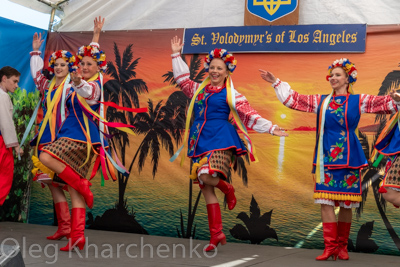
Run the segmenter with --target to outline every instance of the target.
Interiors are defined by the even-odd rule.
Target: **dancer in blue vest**
[[[359,203],[362,199],[360,170],[368,165],[360,143],[355,132],[360,119],[360,115],[364,113],[389,114],[397,112],[397,105],[390,96],[375,96],[363,94],[353,95],[352,85],[357,81],[357,69],[346,57],[333,62],[329,69],[327,78],[333,90],[330,95],[302,95],[291,89],[289,84],[276,78],[271,72],[260,70],[262,78],[266,81],[272,83],[278,98],[284,105],[292,109],[317,114],[317,140],[314,153],[313,170],[315,177],[314,199],[316,203],[321,205],[321,211],[325,248],[324,253],[315,259],[319,260],[326,260],[331,257],[345,260],[349,259],[347,247],[352,217],[352,208],[359,207]],[[334,210],[334,206],[340,206],[340,209],[337,222]]]
[[[376,141],[375,148],[379,153],[388,157],[385,168],[385,174],[380,186],[379,192],[380,192],[385,200],[393,204],[398,209],[400,205],[400,177],[399,173],[400,159],[400,142],[399,119],[399,113],[397,113],[387,124]],[[400,94],[396,92],[393,87],[390,94],[395,101],[400,102]]]
[[[55,108],[49,112],[54,114],[51,122],[43,124],[43,119],[39,126],[38,131],[34,138],[31,142],[31,146],[36,146],[35,153],[32,157],[35,168],[33,172],[35,176],[33,180],[41,183],[42,187],[48,187],[52,195],[58,224],[58,228],[55,234],[47,237],[50,240],[58,240],[64,237],[69,238],[70,232],[70,215],[69,208],[66,197],[62,189],[68,190],[68,186],[60,179],[53,172],[40,162],[38,157],[41,153],[42,148],[56,140],[56,135],[64,121],[61,117],[61,108],[66,108],[61,103],[71,90],[70,78],[69,73],[77,70],[76,60],[74,55],[68,51],[64,50],[59,50],[51,54],[47,68],[52,79],[48,80],[42,73],[44,63],[39,49],[43,42],[41,34],[34,33],[32,44],[33,51],[30,53],[31,57],[30,61],[31,73],[37,88],[41,94],[41,104],[44,116],[45,117],[55,95],[59,97],[55,104]],[[61,95],[56,93],[62,91]]]
[[[86,178],[88,172],[92,162],[92,158],[97,158],[92,173],[92,178],[99,167],[100,155],[109,146],[105,139],[101,144],[100,131],[92,116],[83,112],[83,108],[97,110],[99,103],[101,92],[100,72],[104,72],[106,68],[105,53],[99,50],[98,40],[105,20],[100,17],[95,19],[93,38],[90,46],[84,46],[77,52],[77,62],[79,58],[82,74],[71,71],[71,85],[68,89],[63,100],[62,88],[56,90],[47,109],[39,137],[46,136],[47,123],[51,124],[50,119],[54,122],[62,121],[56,131],[54,140],[40,148],[39,160],[46,167],[57,174],[59,178],[69,186],[68,190],[71,197],[72,208],[71,231],[69,241],[65,247],[59,249],[63,251],[71,251],[75,246],[82,250],[86,242],[84,235],[86,212],[85,202],[90,209],[93,205],[93,195],[89,187],[91,183]],[[60,104],[64,104],[64,108],[59,108]]]
[[[214,49],[207,55],[204,66],[209,75],[202,85],[190,80],[190,70],[179,55],[183,45],[178,37],[174,37],[171,41],[173,71],[175,80],[187,97],[192,99],[186,120],[190,120],[192,110],[194,114],[194,122],[190,130],[187,155],[193,162],[192,173],[190,177],[198,182],[204,196],[207,207],[210,235],[210,242],[204,251],[212,251],[220,242],[223,246],[226,242],[226,238],[222,230],[222,221],[219,203],[213,187],[220,189],[225,195],[229,210],[233,209],[236,204],[236,199],[233,186],[225,181],[232,165],[237,157],[249,154],[251,159],[255,160],[254,150],[251,146],[251,142],[246,131],[246,127],[261,133],[267,133],[278,136],[289,136],[283,130],[260,116],[249,104],[246,98],[234,89],[230,77],[236,66],[236,59],[224,49]],[[228,121],[231,112],[238,126],[248,140],[249,150],[245,147],[233,125]]]

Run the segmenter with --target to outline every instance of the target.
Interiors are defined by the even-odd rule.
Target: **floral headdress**
[[[205,57],[205,61],[204,66],[206,72],[210,71],[209,70],[209,67],[212,60],[212,59],[217,58],[218,58],[222,59],[227,66],[230,73],[231,73],[235,70],[237,62],[237,61],[232,54],[228,53],[227,50],[218,48],[215,49],[210,51],[208,55]]]
[[[340,67],[348,74],[349,78],[349,85],[351,85],[351,86],[356,82],[357,78],[357,71],[354,64],[350,62],[347,58],[342,58],[334,61],[332,65],[328,67],[328,71],[329,73],[326,77],[327,81],[329,81],[329,79],[331,76],[332,70],[337,67]]]
[[[93,58],[94,62],[95,60],[100,69],[100,72],[103,73],[106,71],[107,67],[106,56],[104,52],[97,47],[95,46],[89,45],[87,46],[81,46],[78,51],[77,53],[78,63],[83,57],[87,56]]]
[[[59,50],[55,52],[50,56],[49,61],[48,70],[53,77],[54,73],[54,65],[56,60],[60,58],[64,59],[68,64],[69,70],[69,72],[77,71],[78,67],[76,63],[76,59],[75,56],[71,53],[65,50]]]

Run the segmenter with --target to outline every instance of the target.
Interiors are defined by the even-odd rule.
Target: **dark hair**
[[[22,74],[17,70],[9,66],[6,66],[0,69],[0,81],[2,80],[3,76],[6,76],[7,78],[11,78],[9,77],[14,76],[18,77]]]

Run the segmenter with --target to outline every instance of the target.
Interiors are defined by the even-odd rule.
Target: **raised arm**
[[[243,95],[239,93],[235,89],[235,102],[237,111],[240,118],[246,127],[254,130],[260,133],[270,133],[271,135],[282,136],[288,136],[288,134],[281,128],[274,124],[270,121],[261,117],[256,110],[251,107],[247,99]]]
[[[98,79],[94,81],[88,82],[82,79],[80,72],[73,72],[69,75],[71,75],[72,87],[78,94],[84,98],[89,105],[94,105],[98,103],[97,101],[100,99],[101,91],[101,87],[100,82]]]
[[[318,106],[321,98],[320,94],[310,95],[304,95],[300,94],[293,90],[291,88],[289,84],[280,80],[274,76],[271,72],[260,69],[261,78],[268,82],[272,84],[272,86],[275,90],[275,92],[279,101],[289,108],[300,111],[313,113],[317,113]]]
[[[99,43],[99,39],[101,31],[105,21],[105,18],[101,19],[101,16],[97,17],[99,18],[96,17],[94,21],[94,26],[92,42]]]
[[[398,110],[398,105],[400,105],[400,102],[395,101],[394,99],[397,99],[396,93],[391,93],[390,95],[380,96],[361,94],[360,108],[361,114],[365,113],[384,114],[389,114],[396,113]]]
[[[31,76],[33,77],[35,85],[42,94],[44,94],[44,92],[47,88],[48,84],[48,80],[46,78],[42,73],[42,68],[43,70],[44,64],[43,60],[41,57],[41,53],[39,50],[44,40],[45,39],[42,39],[41,33],[37,34],[36,32],[33,37],[32,46],[33,51],[31,52],[30,53],[31,57],[30,62]]]
[[[190,80],[190,71],[188,65],[181,59],[180,52],[183,46],[183,44],[179,38],[176,36],[171,39],[172,59],[173,74],[176,82],[183,92],[187,97],[192,98],[200,84]]]

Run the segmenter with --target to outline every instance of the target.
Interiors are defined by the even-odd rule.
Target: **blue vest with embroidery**
[[[86,130],[84,121],[83,112],[78,100],[77,95],[72,96],[74,92],[73,88],[71,87],[67,96],[66,97],[66,105],[65,103],[66,111],[66,117],[65,121],[61,124],[59,129],[56,129],[56,134],[55,139],[63,138],[67,138],[76,141],[87,142],[87,139],[82,129],[82,127]],[[96,122],[93,121],[93,115],[87,114],[88,119],[89,131],[90,136],[92,144],[96,145],[100,145],[100,141],[99,128]],[[56,140],[51,140],[51,134],[49,124],[47,124],[39,144],[46,144]],[[95,111],[99,109],[99,103],[90,107]],[[36,136],[31,142],[32,147],[36,145]],[[56,90],[51,91],[51,97],[52,99],[56,91]],[[105,139],[104,144],[107,148],[108,144]],[[98,79],[96,82],[100,83]]]
[[[392,129],[380,142],[375,145],[375,148],[381,153],[388,156],[393,155],[400,153],[400,135],[399,126],[397,122]]]
[[[188,151],[187,155],[190,157],[198,157],[212,151],[219,150],[234,149],[234,154],[239,156],[248,153],[236,130],[232,124],[228,121],[230,112],[230,110],[227,99],[227,91],[225,87],[224,89],[217,93],[208,93],[205,88],[199,93],[195,102],[193,111],[195,119],[190,131],[188,143]]]
[[[349,96],[346,102],[346,96],[336,96],[335,99],[339,105],[335,105],[332,97],[326,110],[323,141],[324,166],[328,168],[359,168],[367,165],[367,161],[361,145],[355,131],[358,125],[360,118],[360,95],[349,95]],[[317,128],[319,123],[319,118],[322,107],[321,106],[327,95],[323,95],[318,108],[317,117]],[[317,134],[314,159],[313,162],[314,166],[316,162],[319,135],[317,130]]]

